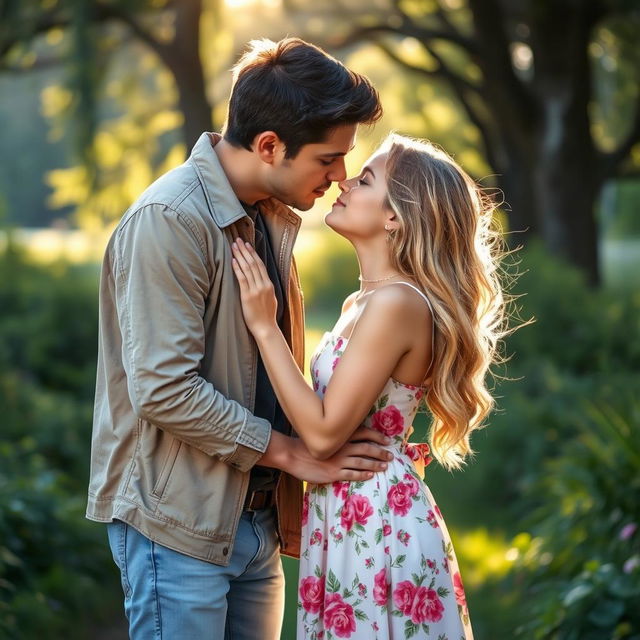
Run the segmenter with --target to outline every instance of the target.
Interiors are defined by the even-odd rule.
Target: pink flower
[[[366,595],[367,591],[367,587],[364,584],[360,583],[359,583],[358,588],[358,592],[361,597],[367,596]]]
[[[632,522],[624,526],[621,530],[619,534],[620,540],[627,540],[632,537],[637,529],[637,524]]]
[[[397,536],[398,539],[403,545],[408,546],[409,541],[411,537],[411,535],[403,530],[402,529],[398,531]]]
[[[429,510],[427,514],[427,520],[430,525],[434,528],[438,528],[439,526],[438,521],[437,523],[436,517],[433,511]]]
[[[456,601],[459,606],[466,610],[467,606],[465,593],[460,573],[456,572],[453,577],[454,589]]]
[[[420,624],[426,622],[436,622],[441,620],[444,611],[444,607],[436,591],[420,585],[416,590],[413,599],[410,613],[413,624]]]
[[[373,509],[367,497],[357,494],[353,494],[348,496],[341,510],[341,524],[348,532],[352,527],[354,522],[363,525],[367,523],[368,519],[373,513]]]
[[[410,486],[403,482],[399,482],[390,488],[387,494],[387,501],[391,510],[392,510],[395,515],[404,516],[408,513],[412,505],[412,495]]]
[[[335,358],[332,364],[332,371],[334,371],[339,362],[340,358],[338,357],[339,358]]]
[[[374,580],[373,598],[375,603],[380,606],[383,606],[387,604],[389,589],[390,585],[387,581],[386,570],[384,567],[375,575]]]
[[[340,496],[342,500],[346,500],[349,486],[350,482],[343,482],[337,481],[332,484],[334,495],[336,497]]]
[[[309,493],[305,492],[304,496],[302,518],[301,523],[303,526],[307,524],[308,520],[309,506]]]
[[[323,618],[324,624],[327,630],[332,630],[337,637],[345,638],[349,638],[356,629],[355,617],[352,606],[345,602],[338,593],[331,593],[326,597],[324,605],[325,606]]]
[[[401,581],[396,587],[393,593],[393,601],[396,607],[405,615],[410,615],[414,596],[416,592],[416,588],[412,582],[408,581]]]
[[[335,346],[335,350],[340,350],[343,344],[343,338],[339,338]]]
[[[314,576],[309,576],[300,580],[299,592],[302,606],[307,612],[314,613],[318,613],[321,609],[323,604],[325,593],[325,577],[318,578]]]
[[[630,574],[636,570],[640,565],[640,556],[637,554],[632,556],[626,560],[623,566],[623,570],[625,574]]]
[[[383,525],[382,532],[385,537],[391,534],[392,530],[391,526],[388,521],[384,520],[383,521]]]
[[[403,478],[410,487],[411,496],[417,495],[419,491],[419,483],[417,479],[412,475],[405,472]]]
[[[442,519],[442,514],[439,508],[435,503],[433,506],[434,510],[440,519],[441,517]]]
[[[390,437],[400,434],[404,428],[404,420],[400,411],[394,405],[390,405],[385,408],[373,414],[371,426],[373,429],[377,430]]]
[[[365,559],[365,567],[367,568],[371,568],[373,565],[374,567],[374,561],[372,557],[370,557]]]
[[[323,536],[319,528],[316,528],[312,533],[310,537],[309,544],[312,545],[318,544],[322,543],[323,537]]]

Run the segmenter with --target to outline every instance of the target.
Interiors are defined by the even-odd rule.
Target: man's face
[[[330,132],[324,142],[307,144],[302,146],[295,158],[285,159],[283,147],[280,156],[271,167],[267,178],[269,191],[277,199],[286,204],[302,211],[306,211],[312,207],[316,199],[322,196],[332,183],[344,180],[346,176],[344,157],[354,147],[357,128],[357,124],[340,126]]]

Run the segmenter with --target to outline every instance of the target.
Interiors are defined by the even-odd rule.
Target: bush
[[[120,608],[118,578],[110,558],[104,527],[84,519],[88,471],[96,350],[97,304],[96,272],[94,268],[73,268],[60,263],[52,272],[27,262],[18,248],[11,246],[0,258],[0,403],[3,425],[0,446],[0,638],[90,638],[90,626]]]
[[[640,493],[640,440],[637,426],[640,419],[640,400],[630,397],[621,402],[621,409],[584,402],[579,436],[575,440],[565,442],[556,454],[545,462],[538,482],[531,488],[540,504],[529,520],[532,537],[521,546],[520,558],[514,574],[523,581],[522,595],[528,620],[517,631],[518,637],[539,639],[588,640],[607,640],[613,638],[640,638],[640,550],[640,504],[637,498]]]

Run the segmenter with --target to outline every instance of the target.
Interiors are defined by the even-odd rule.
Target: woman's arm
[[[257,343],[270,379],[284,412],[314,457],[321,459],[329,457],[343,445],[362,422],[401,358],[411,348],[412,314],[407,313],[406,292],[394,287],[386,287],[372,294],[349,340],[348,345],[334,371],[323,400],[310,388],[297,366],[275,319],[276,306],[272,284],[263,265],[250,245],[237,241],[234,245],[234,269],[239,282],[245,320]]]

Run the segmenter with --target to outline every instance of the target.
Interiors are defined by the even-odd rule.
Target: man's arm
[[[281,469],[301,480],[314,483],[323,484],[338,481],[363,481],[372,477],[374,472],[381,471],[388,467],[385,461],[392,460],[393,454],[382,447],[391,441],[381,433],[363,426],[357,429],[351,440],[343,445],[339,451],[329,458],[321,461],[313,457],[300,439],[288,437],[274,430],[265,453],[259,461],[260,465]]]
[[[134,212],[118,231],[112,255],[115,293],[119,325],[122,335],[122,353],[130,399],[137,416],[153,424],[192,446],[243,471],[250,469],[265,452],[271,433],[269,422],[251,414],[244,406],[226,397],[199,374],[205,348],[204,315],[214,266],[207,260],[204,233],[180,213],[160,204],[150,204]]]

